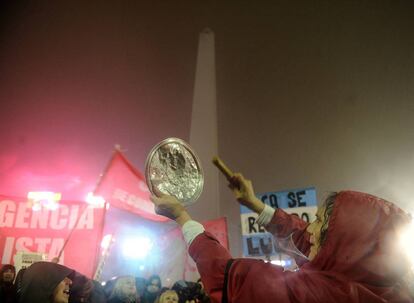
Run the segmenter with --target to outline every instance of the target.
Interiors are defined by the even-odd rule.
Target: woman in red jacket
[[[309,225],[296,216],[289,215],[280,209],[274,210],[256,198],[251,182],[237,173],[233,178],[231,187],[238,201],[259,214],[258,223],[264,225],[268,231],[279,237],[285,237],[293,232],[293,239],[298,249],[310,260],[302,265],[296,272],[286,271],[281,267],[255,259],[233,259],[227,250],[197,222],[193,221],[182,205],[172,196],[152,197],[157,213],[169,217],[182,226],[183,234],[189,246],[189,253],[195,261],[205,287],[213,302],[279,302],[414,302],[402,280],[410,268],[410,264],[405,252],[398,247],[397,240],[400,230],[410,223],[410,216],[391,203],[368,194],[350,191],[342,191],[330,197],[317,211],[317,219]]]

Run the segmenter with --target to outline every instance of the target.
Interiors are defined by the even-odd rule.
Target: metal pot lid
[[[153,147],[146,160],[145,167],[145,176],[148,187],[152,194],[156,195],[155,189],[165,194],[174,196],[184,205],[189,205],[196,202],[202,192],[204,181],[203,172],[199,158],[189,144],[178,138],[167,138]]]

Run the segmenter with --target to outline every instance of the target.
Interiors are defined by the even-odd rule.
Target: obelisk
[[[202,220],[206,220],[220,217],[219,188],[219,174],[217,169],[212,165],[211,160],[213,156],[218,154],[217,108],[216,99],[215,51],[215,45],[214,32],[207,28],[199,34],[199,39],[194,88],[190,135],[190,145],[193,147],[200,158],[203,168],[205,181],[203,192],[198,201],[193,205],[188,208],[195,219]]]

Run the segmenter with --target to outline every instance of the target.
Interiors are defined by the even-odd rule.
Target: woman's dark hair
[[[1,275],[2,274],[8,270],[10,270],[15,273],[16,271],[15,266],[14,266],[11,264],[7,264],[3,265],[0,271]]]
[[[199,301],[201,300],[203,296],[201,292],[201,286],[199,283],[182,280],[178,280],[180,281],[175,282],[171,289],[175,291],[177,294],[179,298],[179,303],[184,303],[188,301]]]
[[[89,279],[85,276],[81,274],[76,272],[71,279],[72,280],[72,284],[70,287],[70,292],[69,303],[86,302],[88,302],[91,293],[93,288],[93,285],[92,280]]]
[[[325,207],[323,218],[320,219],[323,220],[320,233],[320,246],[321,246],[325,243],[327,236],[328,232],[329,220],[333,210],[334,203],[338,194],[337,192],[333,192],[328,196],[324,202],[323,207]]]

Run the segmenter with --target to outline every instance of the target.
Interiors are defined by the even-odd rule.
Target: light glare
[[[99,196],[94,196],[92,192],[89,192],[87,195],[86,199],[85,199],[88,204],[101,208],[103,208],[105,204],[105,199],[103,197]]]
[[[414,247],[414,240],[413,242],[414,236],[414,222],[412,219],[409,225],[404,228],[405,229],[401,231],[399,238],[399,243],[401,248],[406,254],[408,258],[411,262],[411,269],[414,270],[414,253],[413,255]]]
[[[283,260],[274,260],[270,261],[270,263],[276,265],[284,267],[286,264],[287,263]]]
[[[110,245],[110,244],[113,239],[111,234],[108,234],[104,236],[101,242],[101,246],[105,252],[106,249],[107,250]]]
[[[57,193],[46,191],[41,191],[39,192],[28,192],[27,199],[28,197],[28,202],[33,211],[40,211],[42,207],[49,210],[55,210],[59,208],[58,202],[60,201],[61,197],[61,193]]]
[[[135,237],[124,240],[122,248],[123,255],[127,258],[134,259],[142,259],[146,257],[149,253],[152,248],[153,244],[151,240],[147,237]]]

